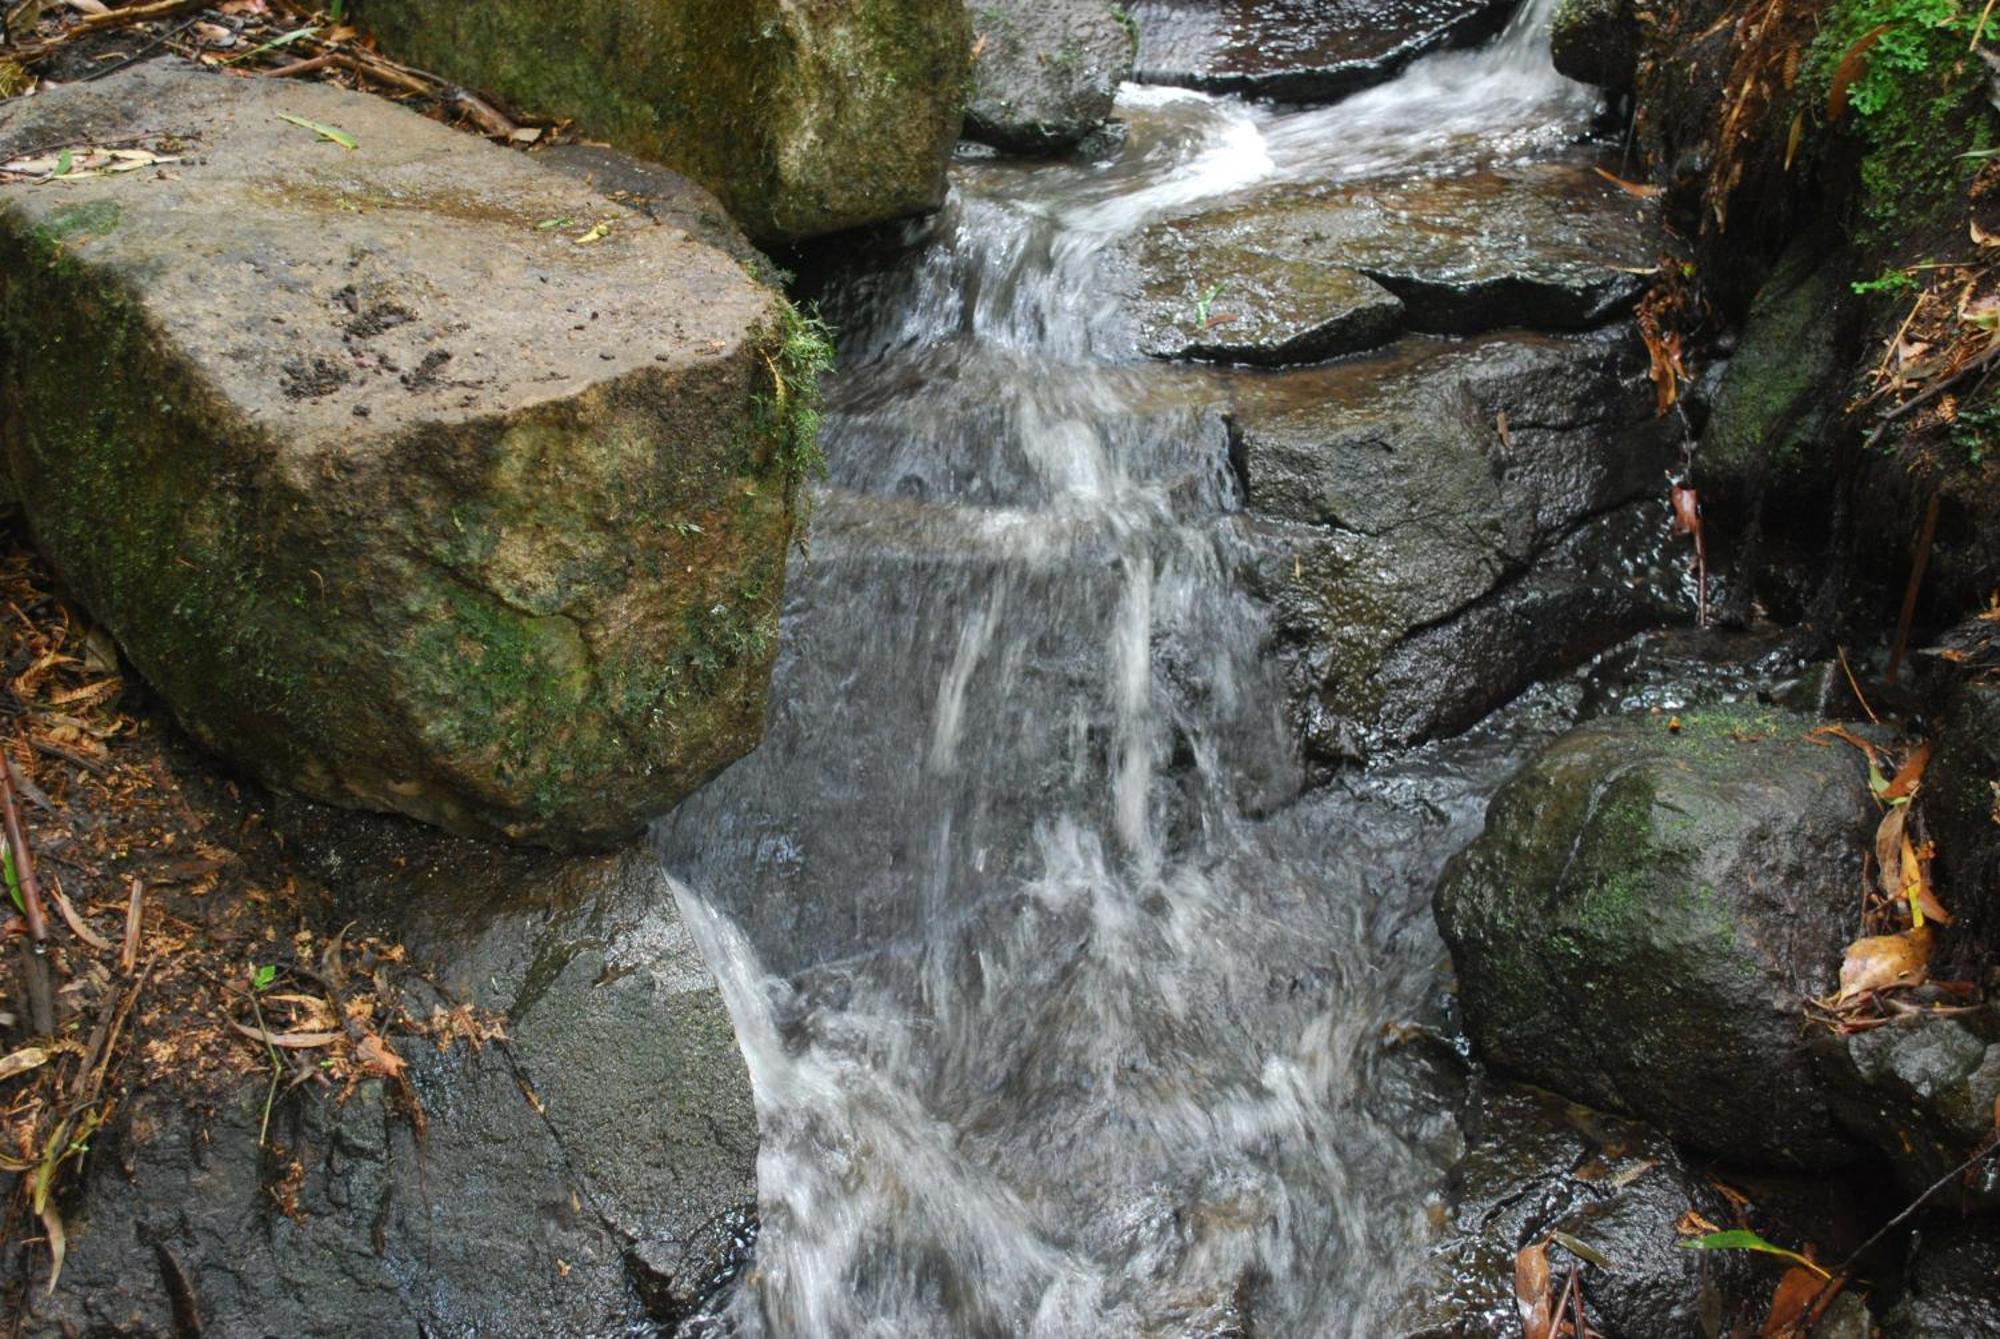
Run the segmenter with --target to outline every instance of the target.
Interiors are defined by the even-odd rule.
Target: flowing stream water
[[[810,554],[794,559],[767,741],[660,825],[657,841],[735,1018],[761,1112],[760,1234],[753,1271],[707,1332],[780,1336],[1363,1335],[1382,1323],[1430,1234],[1457,1134],[1442,1082],[1408,1039],[1440,1025],[1447,964],[1429,917],[1428,891],[1445,859],[1476,832],[1487,794],[1567,709],[1555,687],[1466,736],[1304,788],[1264,614],[1237,583],[1247,541],[1210,370],[1143,363],[1101,278],[1121,239],[1152,220],[1241,191],[1362,178],[1399,179],[1561,151],[1586,126],[1595,98],[1549,66],[1545,0],[1534,0],[1491,47],[1428,57],[1394,81],[1321,110],[1276,110],[1174,89],[1128,86],[1118,100],[1123,142],[1096,158],[1049,164],[963,159],[947,205],[884,263],[857,262],[825,299],[843,338],[824,439],[832,476],[818,491]]]

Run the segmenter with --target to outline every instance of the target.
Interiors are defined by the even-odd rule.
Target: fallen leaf
[[[1921,742],[1897,771],[1880,797],[1886,800],[1895,800],[1913,796],[1919,788],[1923,774],[1932,755],[1932,744],[1928,741]]]
[[[1537,1243],[1520,1250],[1515,1257],[1514,1278],[1517,1309],[1522,1321],[1523,1339],[1552,1339],[1554,1327],[1553,1304],[1549,1288],[1549,1268],[1546,1243]]]
[[[1771,1309],[1760,1332],[1764,1339],[1779,1339],[1800,1329],[1808,1307],[1824,1286],[1826,1280],[1814,1270],[1803,1265],[1793,1265],[1781,1278],[1774,1292]]]
[[[332,1044],[342,1035],[337,1032],[297,1032],[273,1033],[231,1020],[233,1028],[254,1040],[285,1049],[312,1049]]]
[[[337,127],[287,113],[278,113],[278,119],[308,130],[348,151],[352,151],[358,149],[358,141],[349,133]]]
[[[1840,990],[1834,1001],[1835,1008],[1869,992],[1921,984],[1925,978],[1932,947],[1932,930],[1926,925],[1898,934],[1863,937],[1848,946],[1840,974]]]
[[[587,233],[574,239],[576,245],[581,246],[594,244],[607,236],[610,230],[609,224],[605,222],[598,222]]]
[[[407,1064],[378,1034],[371,1032],[363,1037],[356,1049],[356,1057],[361,1061],[364,1072],[384,1077],[394,1078],[400,1077]]]
[[[1866,32],[1849,47],[1838,64],[1830,82],[1827,109],[1828,120],[1838,121],[1846,110],[1849,87],[1867,71],[1866,55],[1868,51],[1892,26],[1885,22]]]
[[[1596,166],[1593,170],[1602,178],[1626,193],[1641,198],[1653,198],[1662,194],[1663,187],[1633,182],[1618,177],[1601,166]]]
[[[1931,886],[1925,852],[1914,847],[1906,834],[1901,840],[1900,861],[1902,893],[1910,905],[1913,926],[1922,927],[1927,918],[1948,925],[1952,918],[1936,899]]]
[[[41,1047],[29,1046],[15,1051],[0,1059],[0,1081],[36,1068],[46,1063],[50,1057],[50,1053]]]
[[[1877,883],[1884,897],[1893,901],[1902,897],[1900,852],[1910,811],[1907,806],[1897,805],[1887,809],[1878,825],[1875,841],[1875,855],[1877,867]]]
[[[54,1204],[45,1204],[38,1212],[46,1234],[51,1258],[51,1275],[46,1289],[52,1295],[59,1281],[66,1255],[66,1231],[62,1220]]]
[[[1604,1254],[1569,1233],[1558,1230],[1551,1232],[1551,1239],[1577,1257],[1606,1271],[1615,1271],[1615,1266]]]
[[[1788,132],[1783,170],[1789,172],[1802,141],[1804,129],[1803,112],[1795,113]]]

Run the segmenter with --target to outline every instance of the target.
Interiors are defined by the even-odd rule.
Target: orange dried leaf
[[[1630,195],[1641,198],[1651,198],[1659,196],[1663,190],[1661,186],[1633,182],[1616,176],[1601,166],[1596,166],[1593,170],[1605,180]]]
[[[1802,1327],[1807,1309],[1826,1282],[1817,1272],[1802,1265],[1794,1265],[1782,1276],[1774,1292],[1771,1309],[1760,1332],[1764,1339],[1775,1339],[1795,1333]]]
[[[1552,1339],[1555,1327],[1553,1299],[1550,1294],[1550,1277],[1546,1242],[1539,1242],[1521,1249],[1515,1257],[1514,1278],[1517,1309],[1522,1321],[1523,1339]]]
[[[1885,22],[1866,32],[1849,47],[1838,64],[1830,83],[1827,110],[1829,120],[1838,121],[1846,110],[1849,87],[1867,72],[1867,52],[1892,26]]]
[[[1914,795],[1920,786],[1922,777],[1932,754],[1932,744],[1928,741],[1923,741],[1897,770],[1888,785],[1881,793],[1880,798],[1886,801],[1904,798]]]
[[[1834,1002],[1838,1006],[1873,991],[1918,985],[1924,981],[1931,952],[1933,932],[1928,926],[1920,926],[1899,934],[1864,937],[1849,944],[1840,973],[1840,990]]]
[[[407,1064],[378,1034],[371,1032],[363,1037],[356,1049],[356,1055],[366,1073],[392,1078],[400,1077]]]

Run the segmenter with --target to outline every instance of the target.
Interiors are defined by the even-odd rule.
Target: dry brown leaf
[[[1881,792],[1878,798],[1888,801],[1914,796],[1920,787],[1923,774],[1932,755],[1932,744],[1928,741],[1921,742],[1895,773],[1887,787]]]
[[[1635,182],[1620,178],[1599,165],[1592,169],[1602,178],[1626,193],[1641,198],[1653,198],[1662,194],[1663,187]]]
[[[52,1295],[60,1278],[66,1255],[66,1233],[63,1221],[53,1202],[44,1205],[38,1212],[46,1234],[51,1258],[51,1273],[48,1285],[48,1293]]]
[[[1933,933],[1929,926],[1920,926],[1899,934],[1864,937],[1849,944],[1840,973],[1840,990],[1834,1001],[1835,1008],[1871,991],[1914,986],[1924,982],[1932,949]]]
[[[313,1049],[329,1045],[340,1038],[341,1034],[337,1032],[297,1032],[273,1033],[232,1020],[233,1027],[239,1032],[253,1040],[286,1049]]]
[[[1914,847],[1906,834],[1902,840],[1900,854],[1902,894],[1911,906],[1913,925],[1923,926],[1927,919],[1948,925],[1953,919],[1937,900],[1932,889],[1928,868],[1928,846],[1922,850]]]
[[[371,1032],[363,1037],[356,1049],[356,1056],[366,1073],[391,1078],[400,1077],[407,1063],[392,1050],[379,1034]]]
[[[17,1050],[0,1059],[0,1081],[39,1067],[49,1060],[50,1052],[41,1047],[29,1046]]]
[[[1905,829],[1910,812],[1907,806],[1897,805],[1887,809],[1879,823],[1875,839],[1875,856],[1877,868],[1877,884],[1884,897],[1893,901],[1902,898],[1900,851],[1904,841]]]
[[[1774,1292],[1771,1309],[1760,1332],[1764,1339],[1780,1339],[1800,1329],[1808,1307],[1820,1291],[1825,1281],[1817,1272],[1802,1265],[1793,1265],[1780,1279]]]
[[[1827,110],[1828,120],[1839,121],[1846,108],[1849,87],[1867,71],[1866,55],[1869,49],[1887,32],[1891,25],[1885,22],[1866,32],[1849,47],[1838,64],[1830,83]]]
[[[1517,1309],[1522,1321],[1523,1339],[1552,1339],[1555,1323],[1546,1242],[1539,1242],[1521,1249],[1515,1257],[1514,1280]]]

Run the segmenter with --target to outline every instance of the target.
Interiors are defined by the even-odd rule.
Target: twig
[[[1849,664],[1843,647],[1836,646],[1837,656],[1856,699],[1873,724],[1880,725],[1880,718],[1869,704],[1858,683]]]
[[[483,133],[490,137],[505,139],[510,138],[520,129],[516,124],[482,99],[465,89],[454,87],[446,93],[445,100],[461,109],[477,123]]]
[[[1934,488],[1929,498],[1917,542],[1911,571],[1899,617],[1897,632],[1885,674],[1885,681],[1892,686],[1896,682],[1914,619],[1919,591],[1931,554],[1940,511],[1940,492]]]
[[[24,915],[31,939],[24,963],[31,1022],[37,1034],[52,1035],[54,1030],[53,994],[47,952],[48,929],[39,888],[35,878],[33,859],[24,835],[15,794],[13,766],[5,751],[0,749],[0,817],[22,895]]]
[[[316,56],[258,72],[258,77],[276,79],[296,76],[319,71],[337,63],[341,53],[330,51]]]
[[[129,896],[121,954],[121,969],[129,974],[134,970],[142,922],[143,882],[134,876],[130,882]]]
[[[1880,417],[1876,427],[1864,443],[1864,450],[1874,447],[1891,424],[1942,393],[1975,371],[1984,367],[2000,355],[2000,343],[1996,343],[1952,374],[1934,383],[1924,391]]]
[[[270,1039],[271,1035],[263,1020],[257,992],[254,988],[248,993],[259,1031],[263,1034],[272,1069],[272,1076],[262,1114],[260,1126],[259,1147],[266,1147],[269,1121],[283,1069],[276,1046]]]
[[[26,735],[26,741],[33,750],[73,763],[100,777],[108,777],[112,775],[112,768],[103,763],[57,745],[47,743]]]

